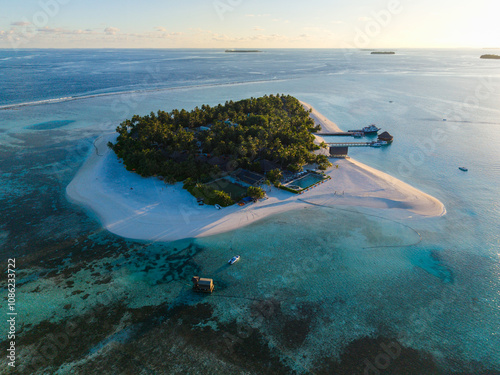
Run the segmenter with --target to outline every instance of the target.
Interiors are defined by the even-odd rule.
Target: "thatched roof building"
[[[212,292],[214,288],[213,279],[203,278],[197,277],[199,276],[194,276],[192,279],[193,284],[193,289],[198,292],[212,293],[210,292]]]
[[[393,140],[393,136],[391,135],[386,131],[385,131],[378,136],[378,140],[381,141],[392,142]]]

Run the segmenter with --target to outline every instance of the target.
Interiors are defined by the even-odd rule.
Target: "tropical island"
[[[94,150],[66,189],[68,199],[90,209],[99,219],[103,227],[113,233],[128,238],[142,240],[169,241],[214,235],[237,229],[273,215],[315,207],[334,208],[338,206],[356,206],[369,210],[377,210],[376,215],[398,220],[443,215],[446,211],[444,205],[437,199],[385,173],[349,158],[334,158],[324,146],[324,138],[312,133],[319,129],[324,133],[342,132],[338,126],[308,104],[289,96],[271,96],[228,103],[212,107],[206,106],[191,111],[175,110],[134,117],[118,126],[118,132],[103,134],[94,141]],[[230,197],[225,208],[215,209],[213,203],[227,200],[227,193]],[[200,196],[209,195],[204,204],[200,204]],[[336,165],[329,168],[325,160]],[[328,168],[324,171],[318,170],[320,166]],[[263,191],[267,197],[259,199]]]
[[[389,55],[393,55],[396,53],[392,51],[374,51],[370,53],[373,54],[378,54]]]
[[[491,54],[486,54],[479,57],[482,59],[500,59],[500,56],[499,55]]]
[[[228,49],[224,51],[227,53],[259,53],[264,51],[256,50],[240,50],[232,49]]]
[[[117,130],[118,136],[115,143],[109,142],[109,146],[123,162],[127,170],[135,172],[144,177],[157,176],[169,183],[184,182],[184,188],[206,203],[228,206],[245,197],[262,198],[265,194],[259,186],[246,186],[245,182],[265,180],[280,188],[283,175],[302,171],[305,165],[316,164],[319,170],[325,170],[332,165],[326,155],[313,152],[328,147],[324,142],[318,145],[314,133],[322,129],[309,117],[309,113],[296,98],[288,95],[271,95],[258,98],[252,98],[235,102],[229,101],[214,107],[204,105],[189,112],[185,110],[161,111],[144,116],[135,116],[121,123]],[[235,179],[244,182],[238,184]]]

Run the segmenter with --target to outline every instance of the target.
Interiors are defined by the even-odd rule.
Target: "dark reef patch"
[[[272,336],[276,338],[281,346],[287,350],[300,348],[306,339],[313,326],[314,318],[318,310],[319,304],[302,302],[297,305],[292,307],[294,311],[284,311],[283,305],[275,300],[256,303],[252,309],[254,314],[260,313],[254,309],[261,309],[267,303],[270,307],[268,312],[264,316],[263,325],[271,332]]]
[[[192,373],[193,369],[203,369],[206,374],[234,373],[261,374],[290,374],[294,372],[280,361],[278,351],[269,347],[267,339],[257,330],[252,330],[243,335],[239,331],[237,322],[217,323],[212,306],[207,303],[192,305],[179,305],[171,308],[167,305],[128,310],[124,304],[118,303],[105,306],[101,305],[92,312],[70,321],[58,323],[44,322],[35,327],[18,341],[19,348],[25,348],[31,353],[17,373],[28,374],[38,371],[45,373],[54,373],[61,364],[77,361],[82,361],[71,370],[77,374],[146,373]],[[215,330],[206,324],[211,322],[217,326]],[[120,330],[125,321],[127,328]],[[122,339],[113,340],[117,336]]]
[[[36,124],[24,127],[27,129],[34,130],[48,130],[60,128],[68,125],[76,121],[72,120],[53,120],[55,121],[50,121]]]
[[[467,363],[460,359],[446,359],[447,364],[441,363],[428,352],[405,347],[395,339],[382,336],[375,337],[365,337],[351,342],[346,348],[342,354],[339,361],[328,357],[317,360],[315,374],[320,375],[351,375],[355,374],[380,375],[486,375],[499,375],[500,371],[488,370],[479,363]],[[455,371],[450,371],[450,368],[455,368]]]

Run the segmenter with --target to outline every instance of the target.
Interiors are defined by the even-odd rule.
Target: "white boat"
[[[469,170],[465,167],[459,167],[460,170],[464,171],[468,171]]]
[[[383,145],[379,142],[374,142],[370,144],[370,147],[380,147]]]
[[[354,130],[348,130],[348,132],[357,133],[363,133],[363,135],[376,133],[381,129],[379,128],[373,124],[371,124],[371,125],[363,127],[362,129]]]
[[[240,260],[240,256],[238,255],[233,257],[228,261],[228,264],[232,265],[238,261]]]
[[[371,126],[367,126],[363,128],[362,127],[362,131],[366,134],[375,133],[379,131],[381,129],[379,128],[373,124],[369,125]]]
[[[219,204],[215,204],[214,207],[219,210],[222,208]]]

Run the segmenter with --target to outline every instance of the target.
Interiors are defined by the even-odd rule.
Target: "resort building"
[[[330,156],[330,157],[337,158],[347,158],[348,156],[348,147],[346,146],[333,146],[329,148]]]
[[[193,284],[193,289],[197,292],[212,293],[214,289],[213,279],[203,278],[198,277],[200,276],[194,276],[192,279]]]
[[[391,135],[386,131],[385,131],[379,135],[378,138],[379,141],[385,141],[389,143],[393,141],[393,136]]]
[[[236,179],[245,184],[253,186],[257,186],[263,183],[265,178],[263,175],[243,169],[240,169],[232,176],[236,178]]]
[[[264,159],[259,161],[262,172],[266,173],[272,170],[279,169],[280,169],[280,167],[277,163]]]

